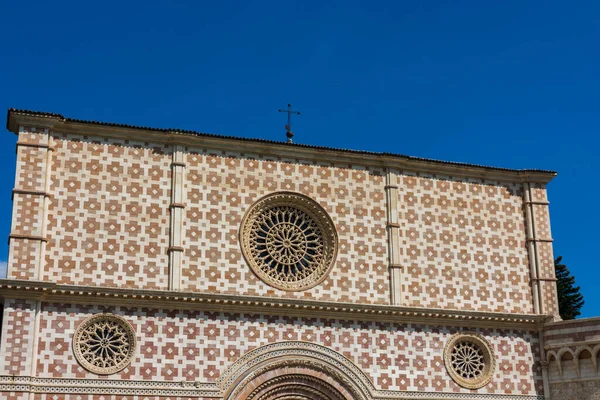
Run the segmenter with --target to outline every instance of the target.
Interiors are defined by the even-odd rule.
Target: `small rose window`
[[[485,386],[490,380],[492,376],[494,368],[494,358],[492,349],[487,340],[480,335],[475,333],[462,333],[452,336],[446,345],[444,354],[446,369],[454,381],[461,386],[470,389],[476,389]]]
[[[75,356],[78,362],[86,369],[97,374],[106,375],[120,371],[130,363],[135,351],[136,341],[134,332],[130,324],[122,317],[111,314],[98,314],[90,317],[80,324],[74,336],[73,347]]]

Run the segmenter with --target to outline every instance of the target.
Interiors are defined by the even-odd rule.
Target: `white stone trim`
[[[184,216],[185,192],[184,188],[185,174],[185,150],[184,146],[178,145],[173,145],[173,150],[171,166],[172,178],[170,214],[169,263],[169,289],[177,291],[181,289],[181,275],[183,252],[182,246],[184,234],[183,230],[184,228],[183,220]]]
[[[526,224],[525,231],[526,235],[530,269],[530,277],[532,285],[532,296],[534,312],[537,314],[542,314],[541,294],[540,293],[538,259],[539,260],[536,243],[535,226],[531,201],[531,189],[529,183],[524,183],[523,188],[525,215],[525,220]]]
[[[0,297],[39,300],[50,302],[113,305],[121,306],[125,300],[129,306],[135,306],[186,309],[195,309],[242,313],[284,314],[289,316],[308,317],[323,317],[350,320],[373,321],[419,324],[431,324],[489,328],[541,330],[550,317],[545,315],[523,314],[514,314],[458,310],[448,310],[428,308],[318,301],[312,300],[269,297],[215,294],[122,288],[115,288],[69,285],[61,285],[50,282],[40,282],[24,280],[0,279]]]
[[[49,134],[49,130],[45,128],[44,133],[46,136],[46,141],[48,146],[46,150],[46,160],[43,166],[44,180],[44,191],[46,194],[50,193],[51,172],[52,158],[52,154],[54,149],[51,136]],[[44,195],[42,201],[42,210],[41,233],[41,238],[47,238],[47,225],[50,200],[49,195]],[[47,241],[41,241],[37,274],[38,279],[41,279],[45,266],[45,256],[47,244]]]
[[[398,210],[398,171],[388,168],[386,172],[386,182],[385,191],[386,195],[387,215],[388,252],[389,262],[390,296],[390,303],[393,305],[400,305],[403,303],[402,298],[402,267],[400,263],[400,249],[399,238],[400,232]]]

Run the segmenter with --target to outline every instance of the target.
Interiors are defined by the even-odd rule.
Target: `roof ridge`
[[[237,140],[253,142],[305,148],[318,150],[337,151],[348,153],[384,157],[392,157],[416,161],[427,162],[458,166],[459,167],[472,167],[498,171],[542,173],[552,174],[556,175],[557,171],[538,169],[514,169],[510,168],[489,166],[478,164],[441,160],[421,157],[410,156],[402,154],[387,152],[377,152],[362,150],[347,149],[298,143],[290,143],[266,139],[256,138],[251,138],[194,131],[190,130],[174,128],[158,128],[127,124],[77,119],[69,118],[57,113],[10,108],[9,107],[7,115],[7,128],[12,113],[49,118],[57,118],[67,122],[106,126],[154,131],[157,132],[176,132],[205,137],[217,138],[229,140]]]

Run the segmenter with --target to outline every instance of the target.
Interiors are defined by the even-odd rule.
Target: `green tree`
[[[562,256],[560,256],[555,259],[555,272],[557,280],[557,286],[559,309],[559,313],[562,319],[565,320],[574,319],[581,314],[580,310],[584,303],[583,295],[580,292],[580,286],[575,286],[575,277],[570,275],[570,271],[565,264],[561,264]]]

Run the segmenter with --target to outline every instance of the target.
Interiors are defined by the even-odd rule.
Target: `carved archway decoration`
[[[373,384],[358,367],[342,355],[326,347],[312,343],[295,341],[269,344],[255,349],[240,358],[223,373],[217,382],[224,394],[225,400],[240,400],[244,399],[261,400],[317,399],[322,400],[371,400],[374,389]]]

